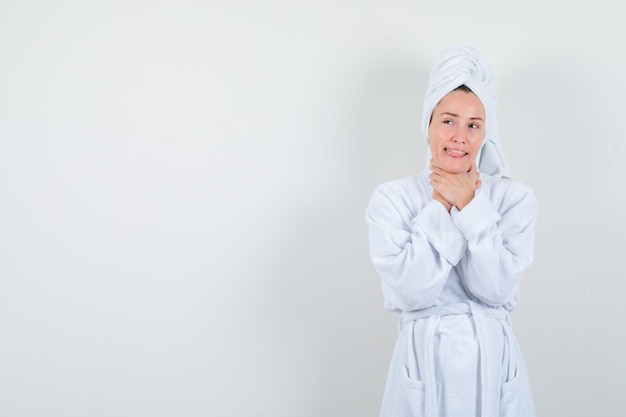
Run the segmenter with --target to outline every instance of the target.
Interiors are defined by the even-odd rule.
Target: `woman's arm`
[[[466,251],[467,241],[453,221],[444,206],[430,198],[421,202],[419,192],[409,193],[398,184],[388,183],[380,186],[373,193],[366,212],[366,218],[369,228],[370,253],[373,264],[382,279],[382,289],[387,308],[407,311],[429,307],[435,303],[441,292],[453,266],[457,264]]]
[[[491,199],[484,193],[478,193],[471,202],[461,211],[452,210],[452,218],[467,240],[467,252],[459,264],[460,273],[468,291],[482,301],[495,306],[505,305],[514,299],[517,295],[521,274],[533,263],[535,230],[538,207],[538,202],[531,189],[518,182],[498,183],[491,193],[503,193]],[[500,201],[497,208],[492,201]]]

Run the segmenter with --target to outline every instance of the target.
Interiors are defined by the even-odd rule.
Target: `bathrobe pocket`
[[[438,415],[439,411],[441,396],[441,383],[436,383],[432,392],[427,388],[426,383],[411,376],[406,366],[404,366],[401,375],[400,387],[403,392],[403,401],[395,403],[400,407],[394,407],[394,411],[393,416],[424,417],[427,415]],[[431,395],[430,400],[426,396]]]
[[[512,379],[503,383],[501,387],[500,404],[500,416],[505,417],[513,417],[518,415],[519,405],[521,392],[520,389],[522,378],[518,369]]]
[[[415,417],[423,417],[425,414],[425,383],[410,376],[408,369],[405,365],[403,368],[401,379],[401,385],[406,395],[406,405],[408,409],[404,415]]]
[[[534,417],[535,415],[528,377],[524,361],[517,340],[513,334],[509,324],[507,323],[504,328],[506,336],[506,341],[504,355],[505,359],[503,363],[504,380],[501,386],[500,399],[500,417]]]
[[[524,366],[520,367],[512,380],[506,382],[502,385],[500,399],[500,417],[535,417],[534,405],[528,377]]]

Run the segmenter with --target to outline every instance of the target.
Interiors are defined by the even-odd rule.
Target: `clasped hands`
[[[480,188],[481,184],[475,161],[466,172],[458,173],[451,173],[446,171],[434,164],[431,158],[430,165],[431,172],[429,176],[430,184],[433,188],[433,199],[442,203],[449,213],[452,207],[456,206],[458,210],[462,210],[474,197],[476,190]]]

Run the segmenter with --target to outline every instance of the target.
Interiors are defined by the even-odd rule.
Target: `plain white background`
[[[624,31],[616,1],[572,2],[531,1],[508,4],[496,1],[456,2],[319,0],[315,1],[4,1],[0,1],[0,417],[244,416],[267,417],[377,416],[395,333],[395,317],[383,309],[379,282],[369,260],[364,212],[371,191],[380,182],[423,170],[426,144],[419,130],[421,105],[431,65],[441,50],[455,41],[471,45],[488,57],[494,70],[503,145],[515,177],[532,185],[540,201],[536,261],[523,278],[520,305],[512,320],[528,364],[539,416],[614,417],[626,415],[623,243],[626,205],[624,127]]]

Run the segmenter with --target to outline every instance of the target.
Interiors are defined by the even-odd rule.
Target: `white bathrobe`
[[[521,276],[533,260],[535,227],[538,203],[531,189],[517,180],[494,178],[481,173],[482,185],[471,202],[460,212],[454,207],[449,214],[442,204],[433,200],[427,169],[421,174],[380,184],[374,191],[366,211],[372,262],[381,278],[385,308],[399,313],[399,332],[388,375],[381,411],[381,417],[533,417],[535,413],[524,360],[511,328],[509,312],[516,307]]]

